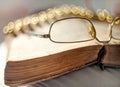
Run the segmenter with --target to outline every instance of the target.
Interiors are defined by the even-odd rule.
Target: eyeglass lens
[[[50,35],[52,40],[56,42],[71,42],[84,41],[93,39],[93,38],[90,33],[90,25],[91,25],[89,21],[85,19],[75,18],[70,18],[72,19],[67,19],[58,21],[53,24],[51,28]]]

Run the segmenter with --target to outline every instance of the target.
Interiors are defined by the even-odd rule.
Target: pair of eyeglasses
[[[95,39],[100,42],[103,42],[108,43],[111,39],[112,38],[118,40],[120,40],[120,26],[115,24],[115,22],[119,21],[120,19],[119,17],[115,18],[109,25],[108,27],[107,38],[105,41],[101,41],[97,38],[96,31],[96,30],[92,21],[86,18],[74,17],[70,17],[68,18],[64,18],[56,21],[52,23],[50,27],[49,32],[48,34],[37,34],[31,33],[31,35],[36,36],[42,38],[49,38],[52,42],[59,43],[74,43],[81,42],[90,41]]]

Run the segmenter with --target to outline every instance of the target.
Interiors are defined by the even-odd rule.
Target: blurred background
[[[58,6],[64,4],[70,4],[79,5],[85,8],[94,9],[92,10],[102,9],[106,9],[113,15],[119,15],[120,13],[119,7],[120,3],[120,0],[0,0],[0,43],[4,41],[4,36],[2,32],[4,26],[7,25],[8,22],[15,20],[19,18],[24,17],[31,14],[39,11],[42,10],[46,9],[50,7]]]

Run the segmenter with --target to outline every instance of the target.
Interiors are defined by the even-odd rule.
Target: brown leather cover
[[[113,68],[118,67],[120,67],[120,45],[106,45],[104,49],[104,54],[102,59],[101,60],[102,65],[104,66],[111,67],[115,67]]]
[[[10,85],[8,86],[13,86],[27,84],[33,83],[46,80],[51,78],[56,77],[69,72],[75,70],[80,69],[89,65],[97,63],[97,59],[99,51],[101,50],[103,46],[97,45],[95,46],[91,46],[79,48],[70,50],[55,54],[38,58],[31,59],[22,61],[8,61],[7,64],[5,71],[5,84]]]

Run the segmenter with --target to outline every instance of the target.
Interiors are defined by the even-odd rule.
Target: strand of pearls
[[[5,34],[17,34],[21,31],[22,32],[26,32],[24,31],[32,29],[31,26],[34,26],[41,25],[52,20],[58,19],[65,16],[70,16],[70,15],[82,17],[90,19],[92,18],[94,19],[97,14],[97,19],[101,21],[106,21],[110,23],[112,22],[113,18],[109,13],[108,11],[104,9],[105,10],[100,10],[100,9],[95,13],[87,9],[85,9],[79,6],[69,5],[70,6],[66,5],[63,5],[63,6],[56,8],[51,8],[45,11],[42,11],[36,14],[34,14],[31,16],[30,16],[23,18],[17,20],[13,22],[9,22],[7,26],[4,27],[3,32]],[[116,24],[120,24],[120,21],[117,21]]]

